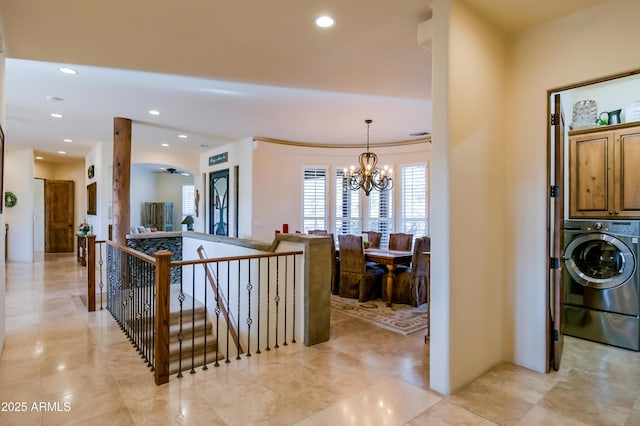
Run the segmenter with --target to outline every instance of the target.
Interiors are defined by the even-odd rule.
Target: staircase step
[[[205,348],[204,337],[198,337],[193,343],[191,339],[185,339],[182,343],[182,358],[190,360],[192,352],[196,355],[204,354]],[[172,361],[180,357],[180,342],[176,339],[171,341],[169,347],[169,359]],[[208,354],[212,354],[212,358],[214,357],[217,346],[217,342],[212,335],[207,335],[206,350]]]
[[[203,317],[204,318],[196,319],[195,324],[191,322],[190,318],[188,322],[183,321],[182,328],[185,339],[195,334],[196,338],[205,334],[211,334],[213,326],[212,322],[207,319]],[[172,322],[170,325],[169,334],[170,340],[176,339],[180,331],[180,322]]]
[[[199,354],[194,359],[194,364],[196,371],[201,370],[204,363],[204,354]],[[179,362],[176,358],[176,360],[170,362],[169,369],[169,374],[173,375],[178,373]],[[191,358],[185,359],[183,356],[182,365],[182,369],[183,373],[191,371]],[[215,357],[215,353],[207,353],[206,359],[208,368],[214,368]],[[223,362],[224,358],[223,354],[218,354],[218,361]]]

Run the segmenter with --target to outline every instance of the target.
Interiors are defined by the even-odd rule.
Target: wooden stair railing
[[[244,352],[239,339],[238,330],[235,328],[233,320],[226,308],[225,303],[221,303],[218,300],[219,296],[223,302],[227,301],[222,289],[218,287],[211,272],[207,263],[202,263],[204,268],[207,280],[209,283],[218,302],[220,309],[222,315],[229,328],[229,332],[234,341],[239,352]],[[207,259],[207,255],[202,245],[197,248],[198,255],[201,260]]]

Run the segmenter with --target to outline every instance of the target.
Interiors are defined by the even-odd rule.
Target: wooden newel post
[[[155,282],[156,296],[155,337],[155,365],[154,376],[156,385],[167,383],[169,380],[169,350],[170,296],[170,265],[172,252],[165,250],[161,250],[154,253],[156,260]]]
[[[113,169],[112,192],[113,228],[113,241],[121,245],[126,246],[126,234],[129,233],[130,225],[130,183],[131,153],[132,121],[126,118],[116,117],[114,121]]]
[[[96,275],[95,260],[95,252],[96,236],[92,234],[88,234],[86,237],[87,257],[87,276],[88,274],[87,303],[88,311],[91,312],[95,311],[95,298],[96,294],[95,279]]]

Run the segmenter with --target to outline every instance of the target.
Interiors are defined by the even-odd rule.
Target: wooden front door
[[[45,251],[48,253],[54,253],[73,252],[75,231],[74,220],[74,181],[50,180],[45,181]]]

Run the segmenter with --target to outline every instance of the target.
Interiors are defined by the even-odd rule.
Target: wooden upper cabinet
[[[636,123],[612,126],[596,129],[569,132],[569,210],[571,218],[640,218],[640,167],[636,166],[640,163],[640,125]]]

